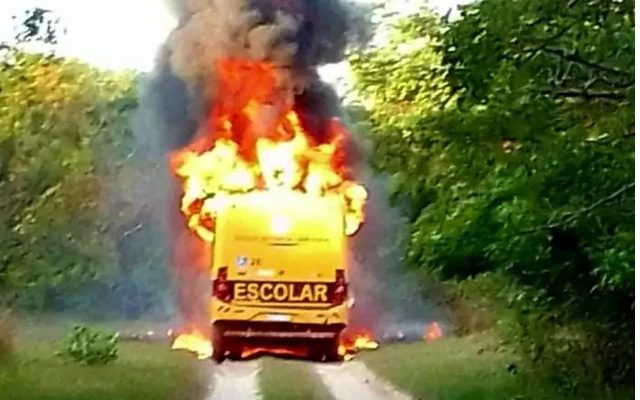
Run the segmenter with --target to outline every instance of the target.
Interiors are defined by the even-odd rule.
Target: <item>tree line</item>
[[[26,11],[15,41],[0,45],[0,231],[0,299],[3,305],[33,311],[70,311],[96,316],[110,315],[133,317],[149,312],[163,313],[171,302],[160,225],[153,217],[154,201],[145,190],[153,186],[154,173],[162,170],[156,162],[137,155],[129,120],[137,106],[136,82],[139,77],[133,71],[109,72],[55,54],[57,39],[56,21],[43,8]],[[36,53],[21,50],[23,44],[36,41],[45,51]]]
[[[350,58],[358,99],[352,107],[369,122],[374,166],[391,177],[391,199],[403,210],[410,228],[405,250],[405,265],[425,275],[450,284],[477,301],[487,301],[498,314],[504,338],[518,343],[530,362],[547,366],[552,378],[569,393],[588,393],[593,386],[615,387],[633,384],[634,279],[634,5],[632,1],[479,0],[463,7],[457,19],[440,18],[428,10],[394,21],[383,45],[354,52]]]

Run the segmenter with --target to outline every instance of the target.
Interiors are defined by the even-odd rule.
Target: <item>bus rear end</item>
[[[245,349],[258,346],[304,346],[313,359],[338,360],[339,337],[347,322],[347,295],[346,240],[344,234],[344,204],[337,196],[317,197],[298,192],[274,192],[268,191],[229,196],[217,215],[212,272],[213,278],[211,312],[213,334],[214,360],[221,361],[227,356],[239,356]]]

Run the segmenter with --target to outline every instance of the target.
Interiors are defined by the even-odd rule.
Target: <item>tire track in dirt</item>
[[[213,374],[213,389],[204,400],[256,400],[260,399],[258,380],[259,364],[257,360],[236,362],[227,360],[222,364],[215,366]]]
[[[351,361],[338,364],[315,364],[315,369],[317,373],[331,393],[335,400],[351,400],[355,399],[378,400],[411,400],[411,397],[394,389],[391,385],[385,382],[380,378],[376,377],[362,362],[356,361]]]

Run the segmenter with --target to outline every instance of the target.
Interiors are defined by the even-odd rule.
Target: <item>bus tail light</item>
[[[345,274],[344,270],[336,270],[336,277],[333,290],[331,294],[331,301],[332,305],[339,305],[345,302],[347,297],[348,285],[346,281]]]
[[[219,267],[217,277],[214,279],[212,288],[213,296],[225,302],[231,300],[231,286],[227,279],[227,267]]]

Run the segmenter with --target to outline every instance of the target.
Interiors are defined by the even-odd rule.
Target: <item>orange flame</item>
[[[198,359],[206,359],[212,357],[213,350],[210,338],[200,332],[200,331],[195,330],[189,333],[184,333],[177,336],[173,342],[171,348],[174,350],[186,350],[197,355]]]
[[[213,242],[217,214],[231,195],[260,190],[300,191],[315,196],[334,194],[341,196],[344,206],[344,231],[346,235],[354,235],[364,221],[364,208],[367,197],[366,189],[350,179],[344,162],[346,131],[337,119],[310,122],[305,120],[301,111],[294,108],[293,88],[286,69],[279,69],[269,63],[230,59],[225,59],[216,64],[218,100],[210,110],[207,121],[189,145],[171,154],[170,163],[173,172],[181,179],[183,191],[180,206],[189,229],[205,242]],[[200,358],[211,357],[212,347],[209,337],[196,330],[177,336],[171,348],[193,351]],[[378,345],[367,336],[347,345],[345,353]],[[242,357],[248,357],[265,349],[244,350]],[[287,222],[275,221],[278,229]]]
[[[282,73],[270,64],[233,60],[224,60],[218,64],[219,91],[226,96],[211,110],[208,128],[188,147],[171,154],[172,169],[182,179],[184,192],[181,202],[181,211],[185,215],[188,227],[206,242],[213,242],[216,214],[225,203],[228,194],[249,192],[255,190],[296,190],[319,196],[329,193],[337,193],[343,197],[345,214],[345,235],[354,235],[364,220],[364,206],[368,195],[364,187],[349,180],[343,164],[345,131],[337,119],[326,122],[321,130],[312,135],[304,126],[279,78]]]
[[[440,326],[437,322],[432,322],[426,326],[425,331],[423,337],[424,340],[429,342],[437,339],[443,336],[443,334],[442,330]]]
[[[367,333],[359,333],[350,337],[342,338],[339,348],[338,352],[341,357],[345,360],[349,360],[353,358],[355,353],[364,350],[375,350],[379,348],[379,343],[372,338],[372,336]]]

